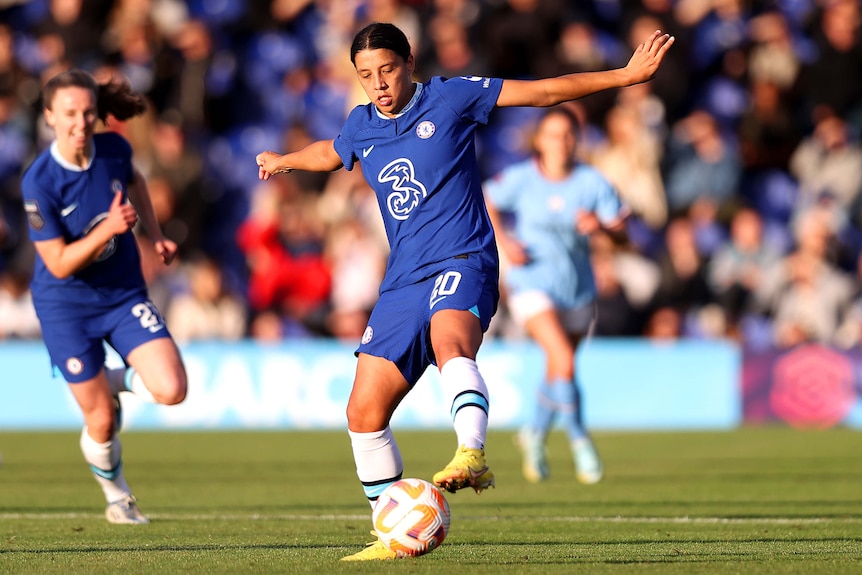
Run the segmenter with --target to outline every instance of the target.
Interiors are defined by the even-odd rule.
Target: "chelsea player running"
[[[121,444],[117,434],[120,426],[119,392],[132,392],[144,399],[164,404],[177,404],[186,397],[186,373],[177,348],[161,316],[148,297],[133,229],[139,214],[157,252],[166,265],[174,259],[178,246],[162,236],[142,174],[132,165],[132,148],[121,135],[111,132],[95,134],[97,120],[106,121],[109,114],[122,121],[144,112],[145,101],[122,82],[99,83],[85,70],[70,69],[51,78],[43,89],[44,118],[55,134],[55,140],[25,171],[21,184],[30,233],[38,255],[31,287],[34,304],[52,364],[62,373],[82,411],[85,423],[80,440],[80,448],[107,500],[106,517],[110,523],[140,524],[149,522],[137,506],[123,473]],[[110,344],[130,367],[106,370],[104,342]]]
[[[402,458],[388,423],[396,408],[430,364],[438,366],[443,390],[450,404],[458,446],[453,460],[432,478],[437,487],[453,492],[468,486],[479,492],[494,485],[494,477],[485,461],[484,447],[488,421],[489,393],[474,361],[498,301],[498,256],[492,227],[484,203],[474,143],[476,124],[486,123],[495,106],[550,106],[603,90],[648,81],[655,73],[674,39],[657,31],[636,50],[625,68],[531,81],[518,81],[475,77],[433,78],[427,83],[412,82],[415,64],[406,35],[391,23],[372,23],[356,34],[349,55],[370,104],[354,108],[337,139],[317,141],[298,151],[282,155],[268,150],[256,155],[261,180],[294,170],[331,171],[360,163],[366,179],[377,195],[391,250],[379,297],[357,351],[357,368],[347,408],[348,429],[359,479],[372,506],[381,492],[403,474]],[[378,541],[344,560],[395,559],[395,554]]]

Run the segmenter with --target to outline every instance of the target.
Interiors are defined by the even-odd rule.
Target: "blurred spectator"
[[[598,336],[634,336],[641,335],[644,328],[645,320],[660,280],[660,272],[656,264],[628,246],[617,245],[607,234],[595,233],[590,238],[592,256],[591,261],[593,266],[597,293],[596,302],[598,309],[597,318],[594,328],[594,334]]]
[[[657,76],[648,84],[649,90],[653,91],[666,110],[667,120],[672,123],[679,119],[685,114],[690,103],[691,92],[690,88],[691,74],[688,60],[690,56],[691,34],[690,30],[680,25],[675,16],[674,9],[675,0],[642,0],[622,3],[625,8],[621,29],[626,35],[628,47],[634,49],[649,31],[659,29],[675,37],[674,49],[666,55],[662,65],[668,72]]]
[[[607,140],[593,151],[591,160],[594,166],[605,175],[618,191],[621,198],[630,209],[633,215],[644,220],[648,226],[656,230],[661,229],[667,221],[667,203],[659,163],[662,152],[660,142],[647,130],[637,109],[624,105],[616,105],[606,117]]]
[[[551,75],[547,73],[547,65],[555,66],[555,50],[565,23],[568,21],[566,3],[562,0],[505,0],[493,6],[481,24],[481,43],[489,58],[492,76],[512,79],[545,77]]]
[[[769,10],[751,19],[750,25],[750,39],[752,43],[749,56],[749,76],[754,83],[765,83],[773,85],[781,92],[789,90],[794,86],[801,68],[801,62],[790,26],[784,14],[776,10]]]
[[[764,275],[772,264],[780,256],[763,243],[763,226],[761,217],[754,209],[743,207],[734,214],[731,221],[729,241],[718,248],[708,264],[707,279],[714,298],[723,309],[732,334],[737,334],[738,325],[742,315],[752,310],[752,294],[758,291],[764,280]]]
[[[91,70],[101,62],[105,52],[103,43],[104,35],[115,0],[47,0],[48,12],[45,18],[37,24],[34,32],[39,39],[43,68],[60,61],[67,61],[80,68]]]
[[[357,30],[372,22],[388,22],[394,24],[405,33],[411,48],[411,53],[415,55],[420,54],[422,50],[424,30],[416,9],[408,3],[402,0],[364,0],[359,11],[361,16],[355,24],[355,29]]]
[[[13,92],[0,87],[0,271],[4,266],[4,262],[15,258],[16,254],[28,244],[26,226],[19,182],[19,178],[30,151],[30,136],[28,128],[27,116],[23,112],[20,103]]]
[[[862,130],[862,75],[858,74],[862,66],[862,36],[860,32],[860,4],[858,0],[831,0],[819,3],[820,11],[814,20],[815,25],[811,35],[816,47],[816,56],[804,64],[797,83],[798,89],[803,100],[803,113],[807,114],[821,107],[827,108],[837,115],[848,119],[858,130]]]
[[[333,228],[328,236],[325,254],[327,262],[332,272],[331,308],[328,314],[327,323],[328,331],[334,336],[341,339],[358,341],[365,330],[370,313],[378,298],[378,289],[383,277],[386,264],[386,253],[359,219],[345,219]]]
[[[596,290],[596,303],[597,315],[593,328],[592,335],[600,337],[612,337],[635,336],[640,335],[642,328],[642,322],[637,311],[627,297],[615,268],[613,255],[606,253],[592,254],[591,262]]]
[[[789,347],[808,341],[815,341],[828,344],[834,341],[839,324],[848,310],[855,291],[852,277],[839,269],[830,261],[830,250],[833,246],[834,238],[829,222],[830,214],[822,209],[815,207],[800,214],[794,231],[797,245],[795,250],[765,270],[764,279],[755,295],[760,310],[772,318],[774,323],[773,336],[775,345],[782,348]]]
[[[186,342],[200,340],[218,340],[235,341],[244,336],[246,329],[246,311],[243,301],[226,289],[222,272],[217,262],[205,257],[196,257],[187,262],[182,268],[187,279],[187,290],[174,296],[166,314],[166,320],[175,339],[179,342]]]
[[[774,170],[787,171],[790,157],[800,140],[800,136],[792,114],[785,100],[785,94],[775,82],[754,78],[749,85],[749,106],[742,115],[738,130],[740,145],[740,158],[747,177],[751,177],[753,173]]]
[[[862,251],[856,255],[855,275],[854,278],[855,281],[853,301],[842,319],[835,338],[835,343],[839,346],[846,349],[855,348],[859,349],[862,348]]]
[[[606,335],[640,335],[646,318],[654,301],[661,277],[661,272],[656,262],[640,253],[631,243],[620,244],[602,231],[590,235],[590,249],[592,256],[601,268],[597,273],[602,275],[602,279],[596,278],[596,289],[599,293],[597,301],[600,309],[609,308],[610,317],[608,323],[603,326],[604,321],[600,317],[596,325],[596,333],[602,332]],[[612,333],[621,326],[625,326],[622,332]],[[613,309],[617,303],[622,306],[622,310]]]
[[[813,133],[803,139],[794,151],[790,161],[790,173],[800,182],[797,210],[805,210],[816,204],[832,207],[832,231],[838,234],[847,223],[849,215],[858,226],[862,222],[862,215],[859,211],[862,192],[862,145],[850,138],[848,125],[842,118],[824,110],[821,116],[817,118]]]
[[[20,266],[10,266],[5,269],[0,270],[0,322],[0,340],[9,339],[28,339],[39,338],[41,334],[41,327],[33,305],[32,297],[29,288],[31,274]]]
[[[704,306],[712,301],[706,278],[706,261],[698,251],[694,225],[688,217],[678,216],[670,221],[666,229],[664,250],[657,256],[660,273],[660,279],[652,304],[652,309],[672,308],[679,312],[682,324],[689,331],[699,332],[702,326],[698,325],[697,317]]]
[[[678,309],[670,306],[662,306],[652,312],[647,321],[644,330],[643,335],[651,340],[662,341],[673,341],[678,339],[683,336],[683,320],[682,315]]]
[[[253,340],[258,343],[269,344],[278,344],[287,336],[287,329],[284,319],[278,310],[268,309],[253,313],[249,326],[247,335]]]
[[[290,187],[290,178],[281,178],[276,181],[259,185],[250,216],[241,224],[237,233],[237,243],[245,255],[249,270],[248,294],[249,304],[254,312],[276,309],[304,335],[325,334],[325,315],[331,288],[331,271],[323,260],[320,221],[315,217],[310,198]]]
[[[713,71],[722,65],[721,61],[727,53],[740,48],[745,44],[747,27],[748,13],[745,0],[678,0],[675,5],[675,18],[684,26],[691,29],[691,49],[689,53],[691,65],[697,76],[703,77],[705,72]]]
[[[734,197],[738,190],[741,167],[733,144],[722,135],[714,117],[704,110],[698,110],[675,124],[668,143],[667,171],[665,183],[669,207],[673,215],[687,210],[696,201],[708,200],[718,208],[725,207]]]
[[[167,37],[171,47],[179,52],[180,58],[167,57],[169,53],[160,53],[157,88],[164,90],[162,109],[175,108],[179,113],[184,128],[196,141],[204,133],[209,130],[218,132],[223,131],[224,127],[219,106],[224,106],[224,98],[220,90],[215,89],[215,81],[209,82],[210,76],[216,76],[226,65],[223,61],[216,62],[214,44],[211,31],[199,20],[189,20]]]
[[[470,42],[469,33],[465,25],[454,16],[438,15],[429,23],[428,36],[428,43],[430,48],[424,62],[419,64],[418,73],[425,79],[435,76],[442,76],[448,78],[471,75],[484,76],[489,74],[489,67],[482,54],[474,49]]]
[[[164,214],[162,224],[164,233],[178,244],[182,252],[189,253],[200,251],[205,248],[205,240],[203,236],[203,227],[212,204],[206,193],[204,174],[204,165],[200,153],[188,146],[186,135],[180,115],[176,111],[170,110],[159,116],[151,130],[146,169],[149,179],[162,181],[164,191],[170,195],[171,211]]]

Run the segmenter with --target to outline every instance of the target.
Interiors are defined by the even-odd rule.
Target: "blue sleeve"
[[[495,106],[502,87],[503,79],[493,78],[470,76],[447,79],[439,77],[432,78],[430,82],[441,97],[460,118],[466,119],[477,123],[486,124]]]
[[[333,143],[335,151],[340,157],[343,165],[346,170],[351,171],[358,158],[354,153],[353,137],[357,130],[358,122],[366,106],[357,106],[350,113],[341,133],[335,139]]]
[[[32,242],[53,239],[64,235],[58,202],[50,187],[50,176],[44,173],[43,162],[34,162],[35,166],[31,166],[22,178],[21,185],[24,209],[28,220],[29,235]]]

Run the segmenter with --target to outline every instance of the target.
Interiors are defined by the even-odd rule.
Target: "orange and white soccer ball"
[[[386,546],[400,557],[417,556],[430,552],[441,544],[448,533],[450,524],[450,511],[448,503],[442,493],[430,482],[416,478],[404,478],[390,485],[379,497],[372,514],[373,526],[378,537]]]

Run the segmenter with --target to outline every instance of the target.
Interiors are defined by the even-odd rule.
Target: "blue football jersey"
[[[498,262],[493,231],[484,203],[474,141],[476,125],[487,122],[502,87],[502,79],[471,77],[447,79],[435,77],[425,84],[418,84],[412,100],[396,118],[383,117],[371,103],[353,109],[335,143],[335,149],[349,171],[357,161],[361,164],[364,177],[376,193],[391,249],[381,293],[393,288],[414,283],[428,277],[430,268],[436,263],[463,254],[480,253],[488,270],[497,270]]]
[[[590,261],[590,249],[588,237],[580,234],[575,230],[576,216],[579,210],[594,212],[602,223],[610,224],[623,218],[626,212],[614,188],[595,168],[582,164],[577,165],[567,178],[559,181],[549,180],[542,175],[533,158],[513,165],[484,183],[485,192],[499,210],[515,214],[514,235],[525,247],[530,261],[524,265],[511,267],[507,272],[506,283],[514,293],[537,289],[548,294],[559,307],[569,308],[587,306],[595,297],[595,286]]]
[[[117,133],[108,132],[94,135],[92,160],[89,167],[81,169],[65,161],[56,150],[56,143],[39,155],[22,176],[22,190],[25,210],[28,216],[30,237],[34,242],[62,237],[68,244],[84,236],[106,217],[116,191],[123,191],[123,201],[127,201],[127,184],[133,180],[132,151],[130,144]],[[127,299],[131,293],[146,289],[141,270],[140,257],[133,233],[129,231],[113,238],[96,261],[66,279],[59,279],[50,273],[38,253],[31,288],[37,309],[53,305],[68,308],[80,305],[111,305]]]

